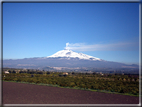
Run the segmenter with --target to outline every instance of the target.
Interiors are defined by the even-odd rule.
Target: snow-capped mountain
[[[121,63],[109,61],[102,60],[102,59],[87,55],[82,53],[78,53],[71,50],[64,49],[64,50],[59,51],[52,55],[47,57],[40,57],[28,58],[12,60],[13,59],[7,60],[3,60],[3,67],[18,68],[38,69],[48,69],[48,70],[52,69],[54,70],[55,68],[58,69],[66,68],[71,69],[103,69],[110,69],[110,68],[114,69],[125,68],[134,69],[140,67],[137,65],[129,65]]]
[[[61,57],[66,58],[76,58],[88,60],[97,60],[102,61],[100,60],[102,59],[91,56],[81,53],[78,53],[71,50],[65,49],[60,51],[59,51],[52,55],[47,57],[48,58],[57,58]]]

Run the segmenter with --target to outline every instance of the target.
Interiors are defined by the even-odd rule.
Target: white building
[[[9,72],[7,71],[3,72],[6,74],[9,74]]]
[[[69,74],[65,72],[64,74],[63,72],[63,75],[67,75]]]

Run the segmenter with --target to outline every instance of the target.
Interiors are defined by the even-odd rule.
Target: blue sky
[[[129,64],[139,64],[139,3],[3,3],[3,59],[16,59],[36,57],[44,57],[49,56],[59,51],[64,49],[65,47],[72,50],[76,52],[80,52],[86,54],[106,60],[110,61],[121,62]]]

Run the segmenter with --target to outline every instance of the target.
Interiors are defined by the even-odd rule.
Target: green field
[[[105,74],[101,75],[103,74],[91,73],[93,74],[85,73],[68,73],[68,75],[66,75],[60,72],[52,72],[38,71],[34,71],[30,70],[26,72],[17,72],[19,73],[13,72],[11,69],[11,73],[7,74],[4,74],[3,72],[3,81],[23,82],[27,83],[31,83],[35,84],[44,85],[54,86],[70,88],[87,90],[94,91],[117,93],[128,95],[133,95],[138,96],[139,94],[139,79],[138,75],[123,75]]]

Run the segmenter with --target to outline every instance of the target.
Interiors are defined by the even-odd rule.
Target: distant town
[[[61,67],[46,67],[48,68],[44,70],[38,69],[30,69],[22,68],[24,69],[20,68],[10,68],[7,67],[3,68],[3,73],[29,73],[33,72],[40,73],[38,72],[45,74],[43,73],[50,72],[64,72],[73,73],[71,72],[80,73],[86,73],[91,74],[95,73],[100,74],[123,74],[121,75],[127,74],[125,75],[131,74],[138,75],[139,73],[139,69],[129,69],[125,68],[121,69],[123,68],[117,69],[105,68],[103,69],[99,68],[101,69],[97,68],[95,69],[94,67],[93,71],[91,68],[91,70],[83,68],[81,69],[82,68],[71,69],[73,68]],[[53,68],[55,69],[52,69]]]

